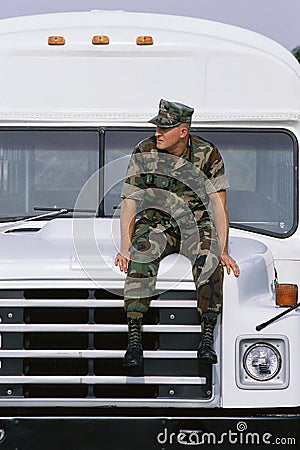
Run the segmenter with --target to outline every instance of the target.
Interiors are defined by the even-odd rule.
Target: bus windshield
[[[112,128],[78,129],[29,129],[10,129],[0,130],[0,220],[4,221],[42,214],[38,207],[49,211],[53,208],[74,209],[79,195],[91,178],[96,188],[83,198],[79,206],[88,210],[95,206],[96,214],[103,217],[119,217],[121,192],[131,152],[138,142],[154,133],[153,129]],[[222,154],[230,187],[227,192],[230,226],[273,236],[286,237],[293,233],[297,225],[297,143],[293,135],[285,130],[273,129],[205,129],[193,128],[191,132],[200,136],[216,145]]]

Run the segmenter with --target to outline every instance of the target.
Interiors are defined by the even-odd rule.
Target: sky
[[[196,17],[212,20],[239,26],[262,34],[278,42],[290,51],[300,44],[300,0],[8,0],[0,0],[0,18],[51,12],[74,11],[88,11],[92,9],[99,9],[118,10],[172,14]]]

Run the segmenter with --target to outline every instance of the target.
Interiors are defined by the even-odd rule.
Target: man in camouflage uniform
[[[143,315],[147,312],[151,299],[155,294],[155,285],[160,262],[163,257],[173,253],[181,253],[190,259],[197,296],[197,308],[201,318],[202,336],[198,351],[198,359],[202,362],[212,364],[217,363],[217,356],[213,347],[213,332],[222,303],[223,267],[230,273],[231,269],[235,275],[239,275],[238,264],[228,255],[228,218],[226,202],[226,190],[229,186],[224,173],[224,165],[220,154],[215,146],[199,137],[190,135],[189,131],[193,109],[180,103],[171,102],[161,99],[158,115],[149,121],[157,126],[155,135],[139,143],[133,152],[122,192],[121,219],[121,248],[114,263],[127,273],[124,290],[125,308],[127,315],[129,339],[128,347],[124,359],[124,364],[128,366],[137,366],[142,364],[143,356],[141,341],[141,328]],[[214,215],[214,223],[208,210],[210,200]]]

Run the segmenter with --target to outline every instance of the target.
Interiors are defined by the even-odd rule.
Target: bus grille
[[[101,404],[118,405],[144,405],[155,406],[159,404],[178,406],[189,403],[199,406],[201,402],[209,403],[213,396],[212,387],[212,370],[210,365],[200,365],[197,359],[197,351],[201,329],[196,309],[196,301],[191,291],[170,291],[156,296],[143,323],[144,367],[139,369],[123,367],[123,357],[127,343],[127,326],[124,313],[121,292],[112,294],[106,290],[64,289],[26,290],[0,290],[0,317],[1,323],[0,358],[0,406],[26,404],[48,405],[51,399],[58,405],[96,406]]]

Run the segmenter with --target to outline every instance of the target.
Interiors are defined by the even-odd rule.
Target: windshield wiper
[[[4,223],[9,222],[20,223],[47,218],[54,218],[64,214],[80,212],[78,213],[91,213],[95,214],[97,211],[90,209],[71,209],[67,208],[47,207],[35,207],[32,209],[39,211],[48,211],[47,213],[33,216],[25,216],[9,217],[1,218],[1,222]],[[0,226],[1,228],[1,223]]]
[[[48,211],[50,212],[49,215],[51,214],[56,215],[54,214],[62,215],[60,214],[77,213],[87,213],[92,214],[90,213],[96,214],[96,211],[93,209],[86,209],[74,208],[76,209],[68,208],[48,207],[35,207],[32,209],[39,211]],[[46,215],[36,216],[37,217],[42,217],[47,215],[45,214]]]
[[[283,316],[289,313],[300,306],[300,303],[297,303],[281,313],[275,316],[267,321],[256,326],[256,330],[259,331],[261,330],[273,322],[277,320]]]
[[[27,216],[22,216],[4,217],[0,219],[2,223],[11,222],[17,223],[20,222],[25,222],[34,220],[46,217],[54,217],[58,215],[65,214],[69,211],[65,209],[60,209],[55,212],[44,214],[32,216],[25,215]]]
[[[1,232],[5,226],[11,227],[11,225],[6,225],[6,222],[13,222],[15,226],[16,225],[21,224],[25,222],[31,221],[44,218],[56,217],[60,215],[65,214],[69,211],[66,209],[61,208],[59,210],[40,215],[19,217],[9,218],[5,218],[5,221],[2,226],[0,223]]]

